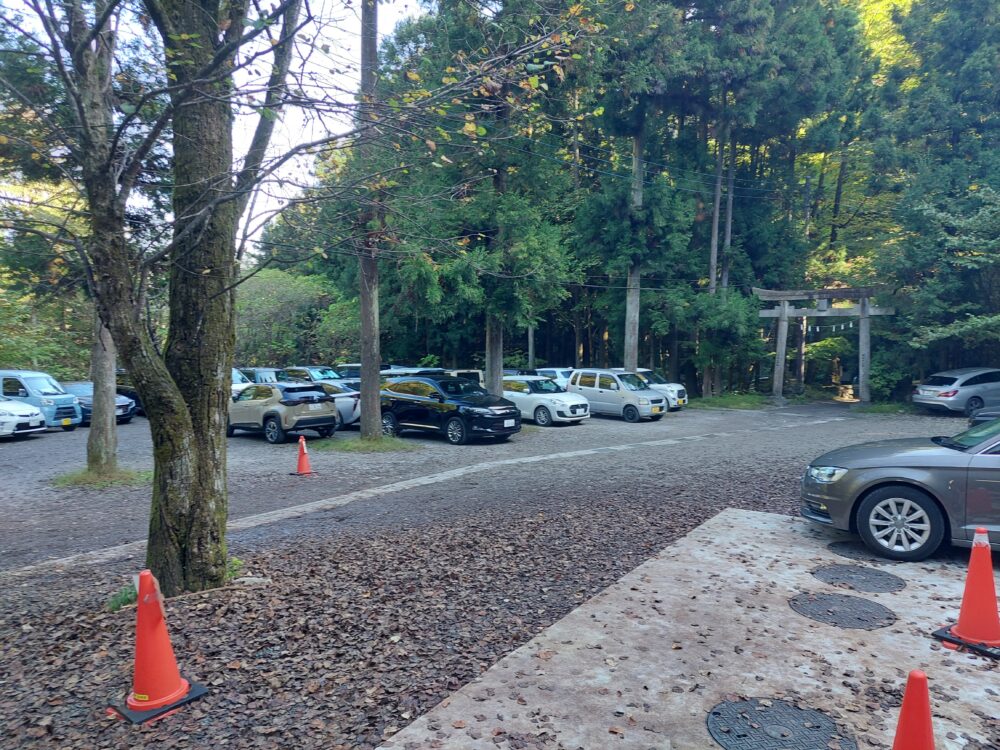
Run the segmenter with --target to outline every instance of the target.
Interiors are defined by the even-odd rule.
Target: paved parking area
[[[761,473],[796,477],[811,458],[834,447],[868,439],[954,433],[964,428],[964,420],[944,417],[856,415],[842,405],[817,405],[759,411],[685,410],[656,423],[627,424],[619,420],[594,418],[580,425],[545,428],[529,427],[506,444],[484,443],[455,447],[436,436],[407,433],[404,439],[419,447],[413,452],[364,455],[314,451],[310,455],[317,478],[289,477],[296,463],[296,444],[274,446],[253,435],[238,435],[230,440],[230,520],[243,522],[243,529],[256,529],[270,512],[273,532],[287,534],[288,527],[272,523],[300,515],[294,508],[311,504],[313,511],[346,507],[336,517],[355,524],[427,521],[432,514],[467,513],[478,506],[530,502],[557,493],[586,494],[600,487],[681,484],[694,488],[706,482],[715,494],[722,479],[731,485],[724,489],[735,496],[746,488],[759,487]],[[0,571],[143,540],[148,526],[150,487],[118,487],[98,490],[58,489],[51,485],[56,476],[85,466],[86,429],[70,433],[54,432],[0,445],[0,474],[7,478],[0,488]],[[152,468],[149,426],[141,417],[119,429],[120,463],[130,469]],[[299,524],[330,524],[329,515],[320,514]],[[334,440],[357,439],[357,431],[338,433]],[[447,498],[472,493],[474,501],[464,497],[460,506]]]
[[[827,547],[841,537],[797,518],[729,509],[717,515],[522,646],[384,744],[381,750],[495,750],[499,748],[621,748],[625,750],[702,750],[718,746],[709,735],[706,720],[718,703],[762,698],[765,710],[785,700],[796,709],[818,709],[832,721],[833,733],[818,732],[814,721],[803,744],[776,741],[796,728],[764,710],[751,717],[750,737],[740,742],[733,722],[721,726],[736,748],[787,747],[875,750],[892,746],[903,684],[910,669],[923,669],[929,676],[938,749],[951,750],[1000,747],[1000,695],[995,662],[942,649],[928,634],[957,617],[964,581],[963,554],[910,565],[849,560]],[[789,600],[801,595],[848,594],[861,602],[882,605],[894,615],[891,624],[871,629],[849,629],[812,620],[792,610]],[[814,573],[822,567],[847,564],[896,576],[905,589],[882,593],[865,593],[823,583]]]

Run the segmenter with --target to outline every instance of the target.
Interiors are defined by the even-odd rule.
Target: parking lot
[[[313,450],[314,477],[294,477],[295,445],[271,446],[252,436],[231,439],[229,549],[260,582],[170,600],[170,631],[185,671],[212,687],[209,696],[194,707],[139,733],[102,717],[101,707],[127,690],[134,613],[106,613],[106,602],[142,565],[149,487],[81,491],[54,489],[51,478],[83,462],[86,431],[0,445],[4,475],[14,479],[1,490],[0,637],[7,645],[0,698],[12,717],[0,748],[20,748],[43,732],[57,747],[136,748],[229,746],[251,726],[280,733],[282,746],[375,749],[431,708],[595,596],[642,566],[706,521],[727,525],[726,509],[796,515],[799,478],[809,460],[831,448],[869,440],[959,432],[965,420],[930,416],[858,414],[843,406],[814,405],[756,411],[687,410],[650,424],[596,418],[574,428],[528,428],[508,443],[452,446],[438,437],[410,436],[413,452],[359,455]],[[902,664],[885,677],[866,675],[866,694],[883,708],[877,731],[889,732]],[[145,422],[138,420],[121,432],[122,462],[137,469],[150,466]],[[797,520],[779,542],[791,557],[828,536]],[[988,744],[951,744],[944,747],[990,747],[996,723],[981,717],[963,729]],[[734,675],[750,673],[754,667],[735,652],[723,662]],[[709,674],[691,700],[715,701]],[[837,719],[858,728],[835,688]],[[685,562],[681,545],[673,558],[702,569],[709,559],[695,553]],[[240,747],[273,747],[274,737],[262,733]],[[549,747],[522,743],[517,724],[503,747]],[[728,535],[742,540],[749,533],[729,523]],[[708,743],[688,745],[678,735],[676,748],[708,748]],[[832,707],[803,690],[820,710]],[[357,439],[350,431],[334,440]],[[628,743],[644,737],[629,731]]]

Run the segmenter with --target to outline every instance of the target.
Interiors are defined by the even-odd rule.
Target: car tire
[[[465,445],[468,441],[468,431],[464,422],[460,417],[452,417],[447,422],[445,426],[445,434],[447,441],[453,445]]]
[[[495,436],[495,441],[499,443],[508,441],[510,439],[511,435],[507,434],[509,435],[503,435]]]
[[[66,426],[62,426],[62,430],[67,432],[71,432],[75,430],[77,427],[77,425],[70,425]]]
[[[127,417],[129,418],[122,419],[118,421],[118,424],[128,424],[132,421],[132,417]]]
[[[544,406],[538,406],[533,413],[533,418],[536,424],[540,426],[551,426],[553,423],[552,415],[548,408]]]
[[[267,442],[273,444],[279,444],[287,442],[287,435],[278,418],[273,415],[265,419],[263,427],[264,431],[264,436]]]
[[[858,507],[856,520],[858,532],[868,548],[877,555],[899,561],[920,561],[933,554],[941,545],[944,539],[946,525],[944,517],[936,502],[927,494],[915,488],[902,486],[892,486],[878,489],[867,495]],[[896,526],[897,522],[905,525],[901,527]]]
[[[678,406],[673,406],[675,407],[670,407],[669,406],[668,411],[672,412],[676,412],[681,411],[682,407]]]
[[[974,396],[969,398],[967,402],[966,401],[965,412],[966,416],[971,417],[985,406],[983,399],[977,396]]]
[[[631,423],[635,423],[640,422],[641,416],[637,408],[631,404],[624,407],[622,415],[625,421]]]
[[[381,417],[382,431],[382,435],[389,437],[398,437],[400,432],[399,423],[395,415],[391,412],[383,412]]]
[[[320,438],[328,438],[332,436],[336,428],[334,427],[324,427],[320,428],[317,428],[316,432]]]
[[[235,432],[235,428],[231,424],[227,418],[226,433],[226,437],[230,437],[234,436]]]
[[[650,417],[650,420],[654,422],[659,421],[663,416],[662,414],[658,414]]]

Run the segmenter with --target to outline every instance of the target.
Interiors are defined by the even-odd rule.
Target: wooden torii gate
[[[870,365],[870,316],[895,314],[894,308],[879,308],[871,305],[870,298],[880,291],[880,287],[858,287],[831,289],[779,291],[753,288],[753,293],[764,301],[779,303],[778,307],[761,310],[759,314],[760,318],[778,318],[778,324],[772,394],[776,400],[782,400],[785,373],[788,331],[789,318],[832,317],[859,317],[858,365],[859,398],[863,403],[871,400],[869,383]],[[832,300],[857,300],[858,304],[847,307],[831,307]],[[817,307],[790,307],[790,301],[814,301]]]

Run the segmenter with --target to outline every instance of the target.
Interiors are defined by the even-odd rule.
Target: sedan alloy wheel
[[[897,560],[914,561],[926,558],[940,546],[944,532],[944,522],[940,510],[931,499],[918,490],[902,487],[887,487],[868,496],[859,508],[858,529],[869,548],[882,555]]]

